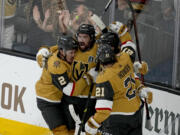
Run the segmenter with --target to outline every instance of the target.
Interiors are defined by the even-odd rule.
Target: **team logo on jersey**
[[[83,74],[87,72],[88,70],[88,64],[87,64],[80,62],[74,61],[73,64],[73,68],[72,75],[73,79],[77,81],[78,80],[83,76]]]
[[[54,67],[56,67],[56,68],[60,66],[60,61],[55,61],[54,63]]]
[[[93,56],[89,56],[88,61],[89,62],[93,62],[94,61],[94,57]]]

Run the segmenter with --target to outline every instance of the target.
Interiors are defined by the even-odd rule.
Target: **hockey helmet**
[[[106,32],[108,33],[103,33],[97,41],[97,43],[102,44],[107,44],[116,48],[118,48],[120,40],[119,39],[118,35],[116,33],[112,32]]]
[[[58,45],[60,50],[61,49],[65,51],[70,50],[77,49],[78,47],[78,43],[75,39],[70,36],[60,36],[58,40]]]
[[[111,63],[115,61],[115,54],[111,47],[112,46],[110,46],[107,44],[101,44],[98,49],[97,51],[96,60],[103,64],[106,64]]]
[[[81,24],[78,29],[77,31],[77,35],[80,34],[88,34],[89,35],[91,39],[95,39],[95,31],[94,27],[90,24]]]
[[[116,33],[112,32],[106,32],[108,33],[103,33],[97,41],[98,44],[106,44],[112,46],[110,47],[114,47],[114,49],[115,53],[119,53],[119,45],[120,41],[118,35]]]

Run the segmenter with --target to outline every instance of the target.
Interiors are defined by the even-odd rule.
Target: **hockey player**
[[[83,24],[78,28],[76,36],[79,43],[78,51],[77,51],[73,62],[71,65],[71,78],[73,82],[73,84],[69,83],[70,84],[66,86],[68,87],[63,88],[64,97],[64,101],[67,105],[72,104],[73,104],[75,110],[78,115],[79,115],[81,119],[85,108],[85,106],[90,89],[92,81],[91,80],[93,79],[92,76],[96,76],[97,72],[95,70],[96,63],[95,62],[97,47],[95,43],[95,30],[93,26],[89,24]],[[45,63],[47,63],[46,60],[49,56],[52,53],[56,52],[57,48],[57,46],[53,46],[55,47],[47,48],[41,48],[38,53],[37,56],[37,60],[40,66],[42,67],[46,65]],[[91,96],[90,102],[91,102],[87,112],[88,112],[86,116],[86,120],[92,115],[95,113],[95,107],[94,109],[95,104],[96,100],[95,102],[94,96]],[[77,87],[82,87],[82,84],[78,83],[82,78],[86,78],[86,80],[90,80],[87,82],[89,82],[83,90],[82,89],[78,89],[74,90],[72,86],[75,85]],[[69,125],[68,126],[72,128],[76,124],[70,122],[68,123]],[[92,93],[92,95],[95,95],[95,90],[93,86],[92,88],[94,89]],[[66,105],[66,110],[68,110],[67,106]],[[67,90],[68,91],[70,92],[68,94]],[[91,109],[91,111],[88,110]]]
[[[136,86],[135,79],[133,69],[133,64],[128,54],[123,52],[119,56],[115,56],[115,53],[109,45],[104,44],[99,46],[97,54],[97,58],[101,63],[104,69],[98,75],[96,81],[96,95],[97,99],[96,106],[96,113],[91,117],[89,119],[85,126],[86,132],[93,135],[97,133],[97,128],[99,128],[103,121],[103,128],[104,126],[107,132],[113,135],[142,135],[142,127],[141,106],[141,102],[138,94],[139,92],[141,96],[141,92],[144,91],[146,92],[146,97],[149,103],[153,102],[152,101],[152,95],[150,91],[145,90],[143,85]]]
[[[132,61],[130,57],[127,53],[123,52],[118,56],[115,56],[115,53],[109,45],[104,44],[99,46],[97,54],[97,57],[104,69],[98,75],[96,81],[96,94],[97,100],[95,108],[96,108],[96,112],[93,116],[89,118],[88,122],[86,122],[85,127],[85,131],[89,134],[95,135],[97,133],[97,129],[103,124],[103,129],[105,129],[105,132],[114,135],[142,135],[142,124],[141,105],[141,101],[139,95],[146,97],[149,103],[153,102],[152,101],[152,93],[146,90],[142,84],[135,84],[135,78],[133,70],[133,65]]]
[[[138,61],[135,61],[136,53],[136,48],[133,42],[131,41],[127,41],[127,42],[123,44],[119,44],[121,43],[117,34],[113,32],[106,32],[108,33],[103,33],[97,41],[98,44],[106,44],[110,45],[116,55],[118,56],[120,52],[125,52],[129,54],[133,63],[134,71],[136,73],[140,73],[144,75],[148,72],[148,66],[146,62],[145,63],[143,60],[141,65]]]
[[[89,84],[83,91],[79,90],[75,90],[73,94],[71,95],[66,95],[66,100],[65,100],[67,104],[71,104],[73,105],[77,115],[82,119],[82,118],[84,111],[86,105],[87,99],[89,100],[89,104],[88,109],[86,115],[85,121],[87,121],[89,117],[95,113],[95,108],[94,108],[96,100],[94,99],[95,95],[95,87],[93,86],[91,86],[93,81],[93,77],[96,77],[97,72],[95,70],[96,65],[95,60],[96,56],[97,46],[95,43],[95,30],[93,26],[89,24],[83,24],[78,28],[76,36],[79,43],[79,47],[77,52],[76,53],[74,60],[72,64],[72,70],[71,75],[72,73],[72,79],[74,82],[76,86],[82,84],[77,84],[77,81],[81,79],[85,75],[89,77],[91,81],[89,81]],[[90,91],[92,91],[92,95],[90,99],[89,99],[87,98]]]
[[[95,70],[96,64],[95,60],[97,48],[97,46],[95,42],[95,31],[93,26],[88,24],[82,24],[79,28],[76,35],[77,39],[79,43],[79,48],[72,64],[72,70],[71,75],[72,73],[72,79],[76,85],[77,86],[82,84],[77,84],[77,81],[83,77],[83,75],[92,76],[93,81],[95,82],[95,80],[97,73]],[[79,90],[74,90],[72,94],[70,95],[65,94],[64,96],[66,100],[64,101],[68,104],[73,104],[76,111],[77,109],[79,115],[81,119],[83,114],[83,113],[86,101],[87,101],[87,96],[90,90],[91,84],[89,84],[83,91]],[[50,52],[54,52],[57,48],[57,46],[54,46],[41,52],[42,48],[37,55],[37,60],[40,65],[45,65],[45,60],[48,55]],[[86,112],[91,112],[85,116],[87,116],[85,120],[86,121],[95,111],[94,107],[95,103],[95,99],[93,99],[95,94],[95,90],[93,87],[92,95],[90,101],[91,101],[90,106],[91,107],[87,108],[92,110]],[[130,39],[130,35],[126,33],[126,29],[121,30],[122,33],[120,34],[121,36],[119,37],[121,41],[129,40]],[[66,87],[70,89],[65,91],[72,91],[72,87]],[[69,125],[73,127],[73,124]]]
[[[65,115],[63,111],[63,107],[61,101],[62,97],[62,93],[63,87],[58,87],[61,85],[65,87],[68,82],[68,78],[70,78],[70,65],[73,61],[77,47],[77,42],[71,37],[62,37],[64,38],[60,38],[58,46],[59,46],[59,49],[50,56],[47,63],[47,66],[43,68],[42,74],[40,80],[37,81],[36,86],[37,101],[37,105],[41,112],[44,119],[49,127],[52,131],[54,135],[73,135],[73,131],[68,131],[67,127],[67,123],[65,117]],[[59,81],[56,80],[58,79]]]
[[[128,32],[128,28],[123,24],[120,22],[116,21],[111,24],[106,28],[106,26],[104,25],[102,26],[102,20],[96,18],[99,16],[93,15],[91,20],[96,24],[96,27],[99,27],[102,31],[106,29],[108,29],[108,31],[111,31],[117,34],[118,34],[119,40],[120,40],[120,44],[125,47],[126,46],[127,46],[126,44],[130,45],[132,48],[136,48],[135,44],[132,41],[132,39],[130,33]],[[42,67],[45,65],[47,57],[52,53],[56,51],[58,47],[59,46],[53,46],[49,48],[40,48],[36,56],[38,64]],[[76,37],[79,37],[77,36],[78,34],[80,29],[85,29],[85,27],[90,26],[91,26],[91,31],[89,28],[89,33],[91,37],[91,44],[96,40],[101,36],[101,32],[100,34],[99,32],[95,38],[95,32],[93,26],[89,24],[81,24],[77,32]],[[80,47],[79,47],[82,51],[84,44],[81,40],[82,40],[81,37],[78,39],[77,39],[80,43]],[[90,49],[93,46],[91,45]],[[99,24],[99,21],[101,21],[101,22]],[[96,20],[97,22],[97,23],[95,22]],[[89,46],[88,44],[87,47]]]

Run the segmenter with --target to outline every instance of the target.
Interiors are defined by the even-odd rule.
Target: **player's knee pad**
[[[62,126],[59,126],[54,129],[52,129],[53,134],[56,135],[69,135],[67,127],[64,125],[60,125]]]

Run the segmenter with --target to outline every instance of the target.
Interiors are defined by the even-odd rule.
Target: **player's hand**
[[[40,14],[39,10],[37,6],[34,6],[33,11],[33,19],[34,19],[36,23],[38,23],[40,19]]]
[[[98,74],[97,70],[96,72],[95,69],[96,68],[91,68],[88,72],[89,76],[90,74],[93,80],[93,82],[96,82],[96,78]]]
[[[48,48],[41,48],[36,55],[36,58],[37,62],[41,68],[44,68],[47,62],[47,60],[51,53],[49,52]]]
[[[88,121],[86,122],[85,127],[85,132],[86,130],[87,134],[96,135],[99,127],[100,127],[100,124],[99,124],[95,121],[93,117],[90,117]]]
[[[153,93],[148,89],[150,88],[144,87],[146,88],[142,88],[139,93],[139,96],[142,98],[146,98],[148,104],[151,104],[153,99]]]
[[[113,22],[113,23],[109,25],[109,29],[114,32],[118,34],[119,36],[120,37],[121,37],[126,34],[126,33],[128,30],[126,26],[122,23],[118,21],[117,21]]]
[[[136,63],[135,61],[133,65],[135,73],[139,73],[144,75],[147,74],[148,70],[148,66],[146,62],[142,61],[142,63],[141,63],[138,61],[136,61]]]
[[[106,26],[100,17],[95,14],[90,14],[89,21],[96,27],[98,27],[102,32],[105,28],[106,30]]]

